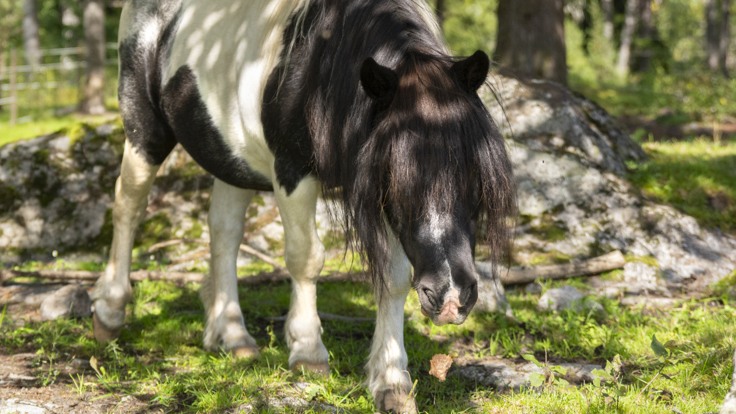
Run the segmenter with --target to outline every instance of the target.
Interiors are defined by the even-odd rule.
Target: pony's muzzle
[[[477,283],[473,283],[461,291],[453,287],[449,289],[441,297],[435,293],[432,289],[425,287],[421,287],[417,289],[420,301],[422,314],[432,319],[434,325],[457,324],[462,324],[477,301]]]

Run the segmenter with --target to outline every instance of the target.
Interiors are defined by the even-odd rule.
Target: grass
[[[419,314],[416,294],[411,293],[406,309],[406,344],[419,405],[425,412],[568,413],[671,413],[675,409],[685,413],[715,412],[729,386],[731,350],[736,346],[735,303],[711,300],[689,301],[671,310],[651,312],[621,307],[614,301],[601,299],[608,316],[598,320],[575,312],[549,313],[536,311],[537,295],[511,291],[509,297],[519,322],[511,322],[497,315],[473,314],[463,326],[435,327]],[[372,413],[375,409],[363,381],[373,324],[324,320],[324,341],[330,353],[332,374],[325,378],[288,372],[288,352],[282,332],[283,324],[271,318],[287,313],[290,289],[287,283],[240,288],[246,323],[262,349],[262,355],[255,361],[236,361],[226,354],[213,354],[201,350],[203,315],[195,284],[179,287],[167,282],[143,282],[135,284],[135,299],[129,310],[128,323],[119,341],[105,346],[94,343],[90,320],[66,320],[18,325],[5,324],[0,330],[0,350],[4,353],[35,352],[37,369],[44,384],[64,382],[77,394],[87,390],[150,397],[152,405],[168,412],[216,412],[249,405],[259,412],[268,412],[269,400],[295,396],[316,404],[325,403],[356,413]],[[620,360],[618,368],[609,370],[607,382],[574,387],[561,381],[515,392],[501,393],[452,375],[443,384],[427,374],[432,355],[451,352],[450,343],[463,342],[468,356],[478,358],[493,356],[519,360],[529,354],[553,368],[563,361],[589,361],[603,365]],[[372,316],[376,306],[367,286],[348,283],[326,283],[319,286],[318,308],[324,312],[360,317]],[[93,370],[66,378],[57,369],[74,358],[90,359]],[[651,341],[654,335],[665,345],[666,355],[654,353]]]
[[[659,202],[672,205],[685,213],[694,217],[703,225],[713,228],[717,227],[732,234],[736,234],[736,139],[716,141],[700,138],[683,141],[671,142],[648,142],[643,144],[646,151],[651,157],[650,161],[637,165],[631,165],[633,171],[629,179],[643,191],[646,196]]]

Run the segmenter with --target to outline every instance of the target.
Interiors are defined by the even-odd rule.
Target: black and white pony
[[[417,290],[423,313],[437,324],[462,323],[477,300],[478,275],[473,264],[476,233],[483,235],[496,255],[501,254],[507,238],[506,221],[514,206],[511,168],[502,138],[476,92],[485,81],[490,61],[481,51],[463,60],[449,57],[432,13],[423,0],[258,0],[236,1],[174,0],[127,0],[120,23],[120,103],[127,139],[115,196],[113,241],[109,263],[94,292],[94,335],[102,342],[116,337],[124,323],[125,306],[131,297],[129,272],[134,231],[145,210],[147,196],[159,166],[178,142],[199,164],[216,177],[209,216],[211,239],[211,273],[200,293],[206,309],[205,348],[228,350],[238,356],[256,356],[259,347],[244,325],[236,284],[236,259],[247,205],[256,190],[274,191],[285,230],[285,261],[292,278],[291,304],[285,328],[290,368],[328,372],[328,353],[321,340],[321,324],[317,313],[315,282],[323,264],[323,248],[315,229],[315,202],[321,192],[331,193],[344,205],[339,216],[370,268],[378,300],[376,327],[368,364],[368,385],[380,410],[415,412],[403,340],[403,307],[411,286]]]

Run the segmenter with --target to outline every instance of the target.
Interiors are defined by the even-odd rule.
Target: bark
[[[719,20],[718,15],[717,0],[706,0],[705,12],[706,30],[707,64],[710,70],[715,71],[718,69],[718,55],[720,43],[718,25]]]
[[[644,72],[649,70],[652,65],[652,60],[654,52],[653,47],[655,46],[656,30],[653,18],[651,4],[651,0],[639,0],[639,9],[638,13],[639,19],[639,23],[636,37],[640,40],[637,44],[639,47],[635,48],[635,57],[630,67],[635,72]]]
[[[563,0],[529,0],[525,1],[511,0],[501,0],[498,5],[497,14],[499,23],[497,41],[494,59],[501,67],[525,77],[549,79],[563,84],[567,84],[567,72],[566,51],[564,31],[564,17]]]
[[[29,65],[36,67],[41,63],[41,55],[39,33],[38,10],[36,0],[24,0],[23,7],[24,14],[22,26],[23,26],[23,36],[26,59]]]
[[[729,77],[727,62],[728,56],[728,50],[730,46],[730,0],[706,0],[705,14],[706,26],[706,38],[707,64],[708,68],[714,72],[720,71],[724,76]]]
[[[616,65],[616,71],[622,76],[627,74],[630,66],[631,52],[638,22],[639,0],[627,0],[626,5],[625,18],[623,27],[621,33],[620,43]]]
[[[612,42],[614,38],[614,9],[613,0],[601,0],[600,5],[603,15],[603,34],[604,38],[610,42]]]
[[[728,59],[728,53],[730,45],[730,0],[721,0],[721,10],[720,35],[718,53],[718,65],[721,72],[725,77],[729,76],[727,63]]]
[[[87,114],[100,114],[105,112],[104,101],[104,73],[105,53],[104,0],[87,0],[85,4],[83,19],[85,38],[87,53],[87,69],[82,101],[79,106],[80,112]]]

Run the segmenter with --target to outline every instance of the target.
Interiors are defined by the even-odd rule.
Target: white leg
[[[315,219],[316,203],[320,190],[320,185],[315,179],[308,177],[301,181],[290,195],[282,188],[274,189],[285,231],[285,256],[286,264],[292,278],[292,290],[290,308],[287,318],[285,329],[286,340],[290,350],[289,365],[292,370],[298,371],[302,369],[325,373],[329,372],[328,353],[321,340],[322,330],[316,307],[316,280],[322,268],[324,259],[324,248],[317,235]]]
[[[237,188],[215,179],[208,218],[211,240],[210,244],[211,252],[210,276],[204,281],[200,294],[206,313],[206,325],[204,337],[204,347],[212,351],[223,349],[230,351],[237,357],[250,357],[259,354],[256,342],[248,332],[245,326],[238,298],[237,285],[236,262],[240,244],[243,237],[245,213],[254,191]]]
[[[96,339],[101,342],[107,342],[117,337],[125,319],[125,307],[132,297],[132,290],[129,279],[132,247],[136,228],[144,214],[147,204],[147,197],[159,166],[149,164],[141,154],[126,141],[124,151],[120,175],[116,182],[113,212],[113,225],[114,231],[110,257],[104,273],[97,281],[92,295],[94,315],[94,331]]]
[[[411,379],[407,368],[408,360],[404,345],[404,306],[407,295],[411,287],[411,266],[400,243],[390,229],[386,229],[389,234],[389,247],[391,254],[390,266],[385,288],[381,295],[377,295],[379,300],[375,330],[369,360],[366,367],[368,372],[368,386],[380,411],[384,412],[407,413],[416,413],[416,405],[414,399],[410,394],[412,387]]]

